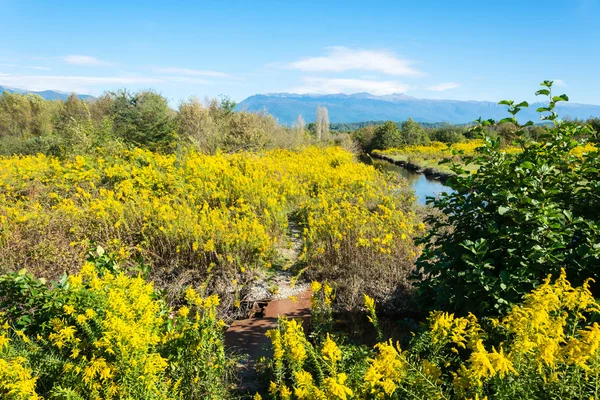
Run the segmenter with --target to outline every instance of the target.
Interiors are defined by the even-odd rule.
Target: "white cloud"
[[[337,93],[348,93],[367,92],[374,95],[382,95],[396,93],[402,93],[413,89],[410,85],[405,84],[395,81],[382,81],[358,79],[333,79],[314,77],[309,77],[304,79],[304,85],[292,89],[289,91],[296,93],[336,94]]]
[[[435,91],[443,91],[457,88],[461,86],[459,83],[450,82],[448,83],[443,83],[431,86],[426,88],[426,90]]]
[[[49,70],[51,69],[47,67],[37,66],[22,66],[14,64],[2,63],[0,63],[0,66],[14,68],[21,68],[39,70]]]
[[[39,76],[0,74],[0,84],[32,91],[51,90],[55,90],[67,92],[86,92],[92,90],[89,88],[100,86],[100,89],[104,89],[108,86],[137,85],[144,85],[157,84],[165,81],[161,79],[136,76],[104,77],[74,76]]]
[[[107,66],[112,64],[112,63],[99,59],[95,57],[83,55],[69,55],[62,58],[66,63],[72,65],[95,66]]]
[[[568,87],[568,86],[564,80],[558,79],[554,79],[553,81],[553,85],[557,87]]]
[[[405,76],[418,76],[424,74],[411,67],[412,61],[400,58],[391,52],[380,50],[357,50],[349,49],[345,47],[338,46],[329,48],[329,52],[327,56],[307,58],[290,63],[286,65],[287,68],[314,72],[341,72],[353,70],[374,71],[390,75]]]
[[[220,78],[218,77],[224,78],[230,76],[227,74],[222,72],[206,70],[201,70],[184,68],[172,67],[166,68],[153,68],[153,71],[159,73],[172,74],[188,76],[202,76]]]

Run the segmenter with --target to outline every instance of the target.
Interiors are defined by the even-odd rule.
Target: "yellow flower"
[[[10,340],[5,334],[1,334],[3,335],[0,335],[0,352],[4,347],[9,345]]]
[[[397,385],[401,380],[405,372],[406,363],[399,352],[399,344],[395,348],[391,341],[379,343],[375,346],[378,350],[377,356],[373,359],[369,359],[369,367],[364,376],[364,380],[368,390],[372,393],[377,393],[377,388],[380,387],[390,396],[396,389]]]
[[[180,308],[178,312],[179,315],[185,318],[189,315],[190,309],[186,306],[184,306]]]
[[[266,334],[271,340],[274,352],[274,356],[275,360],[279,360],[283,358],[284,354],[280,331],[276,329],[272,329],[274,330],[269,330]]]
[[[327,333],[326,339],[323,344],[321,353],[322,353],[324,359],[334,364],[338,361],[340,361],[342,357],[342,353],[340,349],[334,341],[330,337]]]
[[[69,305],[65,305],[64,304],[63,309],[67,315],[73,315],[75,312],[75,308],[73,306]]]
[[[370,313],[374,314],[375,312],[375,300],[367,295],[365,294],[363,294],[365,306],[369,312]]]
[[[329,399],[335,399],[346,400],[348,397],[353,395],[353,391],[344,384],[347,379],[347,375],[344,373],[340,373],[335,377],[329,377],[324,379],[324,385]]]
[[[320,290],[322,286],[319,282],[316,281],[312,281],[311,284],[311,288],[312,290],[315,294],[320,291]]]

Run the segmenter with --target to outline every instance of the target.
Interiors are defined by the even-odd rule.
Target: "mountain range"
[[[21,89],[9,87],[0,86],[0,93],[5,91],[13,93],[18,93],[25,94],[29,93],[38,95],[47,100],[65,100],[72,94],[53,90],[37,91],[32,91]],[[79,98],[86,101],[95,99],[95,97],[90,95],[82,94],[76,94]]]
[[[367,93],[319,95],[282,93],[262,94],[250,96],[237,105],[237,110],[253,112],[264,110],[276,117],[281,124],[292,125],[300,113],[307,123],[316,121],[316,106],[325,106],[328,110],[330,123],[346,123],[373,120],[386,120],[401,121],[411,118],[419,122],[469,123],[481,117],[485,119],[501,119],[509,116],[506,106],[488,101],[472,101],[420,99],[400,93],[378,96]],[[556,108],[560,118],[573,118],[586,119],[590,117],[600,117],[600,106],[572,103],[559,103]],[[547,106],[547,103],[531,103],[528,108],[523,108],[517,117],[521,123],[530,120],[535,122],[539,121],[539,115],[536,111],[538,107]]]
[[[487,119],[491,118],[497,120],[508,116],[507,107],[490,101],[464,101],[454,100],[420,99],[400,93],[378,96],[367,93],[318,95],[310,94],[274,93],[253,95],[245,99],[236,106],[236,110],[241,111],[257,112],[265,110],[278,119],[281,124],[292,125],[300,114],[307,123],[316,121],[316,106],[325,106],[328,110],[330,123],[348,123],[368,121],[382,121],[386,120],[401,121],[411,118],[418,122],[435,123],[445,122],[457,124],[472,122],[480,117]],[[558,104],[556,108],[560,118],[571,118],[586,119],[590,117],[600,117],[600,105],[591,105],[566,102]],[[52,90],[36,91],[0,86],[0,92],[27,93],[37,94],[47,100],[66,100],[71,93]],[[546,103],[531,103],[528,108],[523,108],[517,117],[521,123],[530,120],[535,122],[539,121],[539,115],[535,110]],[[83,94],[77,94],[82,100],[95,100],[94,96]]]

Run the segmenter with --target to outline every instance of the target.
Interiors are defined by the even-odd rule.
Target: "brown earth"
[[[266,336],[267,331],[276,328],[279,317],[300,319],[306,327],[310,319],[310,311],[312,292],[309,288],[297,295],[295,301],[289,298],[275,300],[268,302],[263,310],[258,310],[254,318],[236,321],[230,325],[225,334],[225,343],[228,348],[239,354],[247,354],[247,358],[240,366],[241,389],[247,391],[257,390],[255,366],[260,357],[270,357],[272,353],[270,347],[270,341]]]

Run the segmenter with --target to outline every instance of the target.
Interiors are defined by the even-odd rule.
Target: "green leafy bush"
[[[167,307],[165,302],[141,276],[133,277],[116,271],[114,263],[103,252],[97,252],[95,259],[85,264],[79,273],[66,277],[60,282],[49,286],[24,271],[0,277],[0,289],[3,294],[0,298],[0,397],[12,399],[122,399],[222,399],[229,398],[229,372],[233,364],[225,354],[223,334],[224,323],[216,317],[216,308],[220,299],[215,295],[203,298],[191,289],[186,292],[186,304],[177,310]]]
[[[522,139],[526,128],[534,123],[520,125],[514,116],[528,103],[500,102],[508,106],[511,117],[501,120],[498,124],[513,124],[518,128],[514,133],[523,152],[499,152],[500,140],[486,137],[484,129],[496,122],[479,120],[478,132],[483,132],[484,144],[475,156],[465,158],[466,164],[474,163],[480,166],[476,173],[468,174],[462,166],[453,165],[456,176],[447,183],[454,191],[429,201],[444,214],[444,218],[428,218],[432,227],[424,240],[425,248],[418,262],[417,284],[426,304],[464,312],[470,311],[479,315],[504,311],[541,283],[547,274],[556,274],[565,267],[568,279],[578,285],[588,278],[599,278],[600,230],[598,211],[600,204],[599,161],[597,148],[577,139],[596,134],[584,125],[560,121],[554,109],[556,102],[569,100],[566,95],[551,96],[552,81],[545,81],[537,95],[547,95],[550,100],[548,107],[539,108],[542,120],[552,121],[555,125],[537,141]]]

